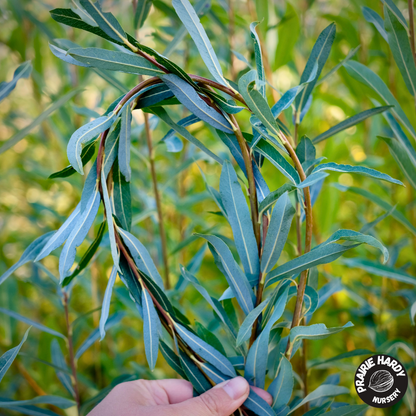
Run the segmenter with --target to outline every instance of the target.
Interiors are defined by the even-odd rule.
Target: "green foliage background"
[[[32,60],[33,70],[30,78],[19,81],[16,88],[0,105],[0,147],[66,93],[79,88],[78,93],[10,149],[0,155],[0,273],[16,263],[25,248],[39,236],[60,226],[79,201],[84,178],[77,174],[65,179],[52,180],[47,177],[67,165],[66,144],[73,131],[94,116],[90,110],[103,114],[108,105],[123,92],[137,84],[137,76],[117,73],[97,74],[94,70],[67,65],[52,55],[47,44],[57,38],[67,38],[84,47],[108,47],[104,40],[56,23],[50,18],[49,9],[69,6],[66,1],[48,1],[0,0],[0,80],[10,80],[16,67],[26,60]],[[309,53],[319,33],[333,20],[337,26],[337,36],[323,75],[345,58],[351,49],[361,46],[354,58],[369,67],[384,80],[416,128],[414,99],[408,92],[386,42],[363,17],[361,7],[366,5],[383,15],[382,3],[376,0],[343,2],[337,0],[235,1],[231,22],[220,1],[213,0],[211,10],[201,19],[228,77],[244,72],[248,66],[230,52],[230,44],[254,66],[254,53],[248,26],[254,20],[263,20],[259,27],[273,75],[269,80],[279,90],[284,91],[298,84]],[[416,381],[415,360],[416,333],[411,323],[410,307],[416,299],[414,287],[343,264],[342,259],[320,267],[320,286],[332,275],[341,278],[344,289],[331,297],[315,314],[311,323],[323,322],[328,326],[341,326],[350,320],[356,325],[329,340],[308,342],[308,364],[323,361],[344,352],[360,348],[396,354],[406,365],[411,380]],[[352,192],[342,192],[332,185],[358,186],[371,192],[398,209],[416,227],[415,192],[392,157],[386,144],[376,136],[385,134],[387,124],[382,115],[377,115],[317,145],[318,154],[338,163],[359,164],[377,169],[403,181],[406,187],[393,186],[361,176],[334,173],[326,180],[314,209],[316,242],[323,241],[339,228],[358,229],[387,212],[374,202]],[[213,232],[232,237],[226,221],[217,214],[218,209],[207,193],[199,167],[204,171],[211,186],[218,188],[220,167],[208,162],[189,145],[178,153],[170,153],[160,140],[169,129],[160,121],[152,132],[157,170],[167,234],[171,280],[175,284],[179,274],[179,264],[187,264],[202,246],[202,241],[192,236],[194,232]],[[153,373],[148,371],[141,339],[141,321],[134,312],[122,283],[117,280],[110,313],[123,310],[127,313],[120,323],[111,328],[103,341],[94,343],[77,362],[82,401],[87,402],[121,375],[134,375],[143,378],[175,377],[161,355]],[[300,134],[313,138],[348,117],[375,106],[372,101],[378,97],[341,68],[316,88],[312,107],[301,126]],[[63,308],[45,271],[36,265],[29,264],[19,269],[0,288],[0,305],[63,333],[66,329]],[[64,395],[54,369],[37,360],[51,361],[51,335],[33,328],[20,356],[2,382],[1,396],[22,400],[44,393]],[[149,169],[148,154],[143,128],[143,115],[137,110],[134,115],[132,161],[133,231],[148,248],[158,266],[163,269],[155,204]],[[79,276],[71,297],[70,316],[74,321],[74,339],[77,347],[98,325],[102,298],[112,266],[108,239],[95,257],[94,264]],[[387,216],[370,231],[390,249],[390,265],[416,275],[416,235],[391,216]],[[148,18],[138,33],[138,40],[162,53],[181,25],[168,0],[155,0]],[[353,384],[354,371],[364,357],[355,357],[309,369],[310,392],[331,374],[341,372],[341,384],[350,388],[350,395],[342,396],[344,402],[359,403]],[[176,299],[192,323],[196,318],[214,331],[212,315],[196,291],[189,287]],[[210,77],[188,35],[173,52],[170,58],[191,73]],[[0,312],[0,353],[18,344],[28,326]],[[207,249],[198,277],[210,292],[219,296],[227,287]],[[126,1],[104,2],[128,32],[134,33],[133,5]],[[402,406],[384,411],[370,408],[366,415],[397,414],[415,414],[415,391],[411,382]],[[203,123],[189,129],[214,152],[226,156],[226,149]],[[264,175],[272,191],[284,182],[266,162]],[[293,228],[280,261],[288,261],[295,254],[296,236]],[[380,259],[374,249],[361,246],[345,256]],[[57,276],[57,255],[43,259],[42,264]],[[406,2],[395,2],[401,10],[407,10]],[[274,103],[272,92],[268,89],[269,105]],[[249,126],[248,116],[242,115],[243,125]],[[77,252],[82,254],[89,245],[84,243]],[[284,115],[290,125],[291,113],[289,109]],[[178,118],[186,115],[178,106]],[[95,235],[92,229],[89,236],[90,243]],[[61,347],[66,355],[66,347],[62,341]]]

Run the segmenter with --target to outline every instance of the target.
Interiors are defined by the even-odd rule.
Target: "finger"
[[[193,396],[193,389],[192,384],[188,381],[181,379],[166,379],[164,380],[153,380],[151,386],[154,397],[160,396],[162,390],[166,396],[168,400],[168,404],[175,404],[183,402],[192,398]],[[167,404],[165,403],[157,403],[160,404]]]
[[[236,377],[236,378],[226,381],[217,385],[212,389],[201,395],[170,407],[169,409],[172,413],[168,415],[181,416],[187,415],[200,416],[228,416],[234,413],[245,401],[249,394],[249,385],[243,377]]]
[[[251,389],[259,396],[264,400],[270,405],[273,403],[273,397],[266,391],[260,388],[253,386],[251,386]]]

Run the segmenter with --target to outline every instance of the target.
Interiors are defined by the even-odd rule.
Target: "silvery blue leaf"
[[[99,325],[100,335],[101,336],[100,341],[104,339],[105,335],[105,327],[109,314],[109,310],[111,301],[111,297],[113,288],[117,275],[117,268],[113,266],[106,288],[103,300]]]
[[[64,387],[72,397],[76,397],[73,388],[70,375],[70,371],[67,366],[66,362],[58,341],[54,338],[51,343],[51,358],[52,362],[56,368],[55,369],[57,377]],[[61,368],[68,371],[59,371],[58,368]]]
[[[288,234],[290,230],[291,224],[295,211],[286,192],[278,199],[273,210],[264,245],[261,263],[261,269],[263,273],[268,273],[275,265],[279,259],[281,253],[286,242]]]
[[[231,252],[227,245],[218,237],[210,235],[198,235],[207,240],[212,246],[219,258],[228,283],[232,289],[237,300],[246,315],[254,308],[252,296],[253,296],[253,292],[245,274],[242,271],[235,261]]]
[[[43,249],[48,242],[53,236],[54,232],[50,232],[38,238],[28,246],[17,263],[10,268],[4,273],[0,277],[0,285],[16,270],[21,266],[25,264],[30,261],[34,261],[38,255]]]
[[[120,139],[121,125],[119,121],[109,133],[106,139],[104,151],[105,155],[102,169],[104,172],[105,178],[107,178],[110,171],[118,154],[118,150],[119,148],[118,144]]]
[[[256,27],[260,22],[254,22],[250,24],[250,33],[254,44],[256,65],[258,77],[260,82],[257,83],[257,87],[262,96],[266,98],[266,92],[265,83],[266,79],[261,48],[260,40],[258,36],[256,31]]]
[[[65,245],[60,256],[59,263],[60,283],[62,283],[63,279],[68,275],[75,259],[76,249],[84,240],[95,219],[100,203],[100,197],[97,187],[90,197],[84,212],[79,217],[66,241]]]
[[[21,79],[28,79],[32,71],[32,65],[31,61],[26,61],[17,68],[14,73],[13,78],[10,82],[0,82],[0,101],[7,97],[13,90],[16,86],[18,81]]]
[[[0,382],[18,354],[24,342],[26,341],[30,329],[29,327],[26,331],[24,336],[21,341],[19,345],[7,351],[0,358]]]
[[[157,313],[153,303],[152,299],[147,290],[142,287],[142,298],[143,320],[143,333],[145,348],[145,352],[148,364],[151,370],[153,371],[155,367],[157,359],[158,353],[159,337],[159,333],[161,328],[161,324]]]
[[[235,171],[230,162],[225,161],[222,169],[220,181],[220,193],[223,204],[227,213],[227,217],[232,229],[237,250],[245,271],[251,275],[258,276],[260,269],[258,251],[257,245],[251,221],[249,209],[245,197],[241,188]]]
[[[58,58],[67,63],[83,67],[91,67],[91,66],[85,63],[78,61],[70,55],[69,55],[67,51],[56,46],[52,44],[49,44],[49,47],[52,53]]]
[[[273,401],[272,406],[275,411],[288,404],[292,394],[294,385],[294,378],[293,373],[292,366],[289,360],[284,356],[282,356],[277,377],[274,379],[267,390],[273,397]]]
[[[149,253],[142,243],[134,236],[130,233],[119,227],[117,229],[121,236],[124,242],[127,246],[136,264],[139,269],[153,280],[163,291],[164,289],[163,281]]]
[[[210,72],[218,82],[226,86],[229,86],[228,82],[224,78],[220,64],[206,33],[200,22],[199,17],[188,0],[173,0],[172,4],[182,22],[190,34],[197,47],[200,54]]]
[[[111,252],[113,260],[114,265],[118,271],[119,269],[119,257],[118,248],[116,243],[113,217],[112,206],[107,188],[107,184],[103,168],[101,171],[101,184],[104,202],[106,216],[108,229],[110,244]]]
[[[180,357],[180,361],[182,368],[186,375],[189,381],[191,382],[194,389],[198,394],[202,394],[213,387],[211,385],[196,365],[186,354],[179,350]]]
[[[275,414],[273,410],[267,402],[259,396],[251,389],[248,397],[244,403],[244,406],[255,413],[256,415],[261,416],[275,416]]]
[[[117,117],[117,114],[111,113],[109,115],[100,117],[88,123],[77,130],[73,133],[68,143],[67,152],[68,160],[74,169],[81,174],[84,174],[82,161],[80,156],[82,151],[82,145],[104,131],[111,127]]]
[[[124,42],[127,41],[125,32],[124,31],[117,20],[111,13],[102,11],[101,6],[99,1],[95,2],[95,3],[91,0],[80,0],[81,4],[87,12],[95,21],[102,30],[111,38],[118,42],[126,43]]]
[[[174,323],[176,329],[178,333],[184,342],[195,352],[202,358],[212,365],[221,372],[225,375],[231,377],[236,377],[236,373],[234,368],[227,358],[211,346],[202,340],[178,323]]]
[[[273,326],[276,322],[283,314],[286,304],[289,290],[289,286],[287,286],[283,293],[279,297],[276,302],[270,318],[264,328],[251,347],[247,356],[244,376],[249,382],[253,382],[256,387],[264,388],[267,365],[270,332]]]
[[[225,132],[231,132],[233,131],[231,126],[224,116],[220,114],[206,103],[198,94],[194,88],[184,80],[173,74],[161,75],[162,80],[166,83],[177,98],[188,110],[204,121],[215,128]]]

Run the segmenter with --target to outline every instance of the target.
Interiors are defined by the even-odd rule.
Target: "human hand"
[[[250,387],[247,381],[242,377],[237,377],[217,385],[205,393],[197,397],[193,397],[193,389],[191,383],[185,380],[177,379],[155,380],[138,380],[119,384],[109,393],[105,399],[90,412],[87,416],[189,416],[230,416],[244,403],[249,394]],[[273,399],[270,394],[256,387],[251,387],[258,395],[271,404]]]

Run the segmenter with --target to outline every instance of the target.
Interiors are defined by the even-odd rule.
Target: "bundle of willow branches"
[[[239,414],[286,415],[323,397],[330,397],[345,393],[346,388],[324,384],[307,396],[306,370],[302,374],[305,393],[304,399],[288,405],[292,393],[294,373],[290,361],[307,339],[322,339],[351,326],[350,321],[341,327],[328,328],[323,324],[307,325],[313,313],[331,293],[330,285],[317,290],[316,266],[334,261],[347,251],[364,243],[379,249],[387,261],[387,249],[374,237],[350,230],[338,230],[329,239],[313,247],[313,205],[328,171],[355,173],[397,184],[402,182],[368,167],[322,163],[324,158],[317,158],[314,144],[366,118],[387,110],[389,106],[377,107],[362,113],[340,127],[331,129],[312,140],[304,136],[298,141],[297,131],[312,102],[312,93],[329,54],[335,35],[335,25],[331,24],[320,34],[308,60],[299,85],[289,90],[270,108],[266,99],[266,89],[269,84],[265,76],[260,42],[254,22],[250,27],[255,50],[256,68],[241,76],[237,85],[224,77],[220,64],[196,13],[188,0],[173,0],[173,6],[195,43],[214,80],[187,73],[170,60],[126,33],[112,14],[102,11],[100,4],[87,0],[81,0],[77,10],[55,9],[50,13],[56,21],[97,35],[113,43],[118,50],[71,48],[64,41],[50,47],[55,56],[70,64],[135,74],[148,77],[113,103],[104,115],[75,130],[68,144],[67,153],[71,166],[52,176],[61,177],[83,172],[83,167],[93,156],[98,141],[97,157],[86,179],[81,201],[58,231],[41,236],[27,249],[18,264],[1,277],[1,283],[19,266],[28,261],[39,261],[64,244],[59,261],[60,284],[69,291],[75,278],[89,263],[100,244],[107,225],[114,264],[103,303],[100,331],[104,338],[112,289],[117,273],[127,287],[143,319],[146,356],[150,367],[154,369],[159,349],[174,370],[192,383],[198,395],[218,383],[241,374],[254,386],[265,388],[267,376],[271,381],[268,390],[275,398],[272,407],[252,391]],[[181,266],[182,279],[193,285],[212,307],[218,320],[229,335],[230,355],[212,333],[196,333],[187,319],[170,301],[169,281],[164,282],[145,247],[131,232],[130,157],[132,111],[139,109],[145,113],[145,128],[149,128],[148,113],[157,116],[172,129],[165,138],[180,135],[222,166],[219,191],[207,188],[231,227],[242,268],[234,258],[228,243],[216,235],[198,235],[206,240],[219,269],[230,287],[219,300],[212,298],[190,271]],[[220,140],[227,146],[244,177],[238,176],[233,164],[217,156],[184,128],[202,120],[215,129]],[[106,220],[100,227],[96,238],[74,270],[77,247],[83,242],[97,215],[102,201]],[[287,184],[271,192],[260,170],[266,158],[288,180]],[[276,267],[294,218],[297,232],[297,257]],[[165,108],[180,103],[192,114],[176,123],[171,119]],[[233,298],[238,302],[243,320],[239,326],[224,306],[224,301]],[[338,406],[333,404],[333,415],[360,414],[366,406]],[[294,135],[278,116],[291,105],[293,109]],[[237,114],[244,111],[250,112],[251,133],[241,131]],[[296,296],[292,319],[278,322],[285,312],[287,301]],[[240,183],[247,184],[248,203]],[[168,334],[172,343],[163,340]]]

